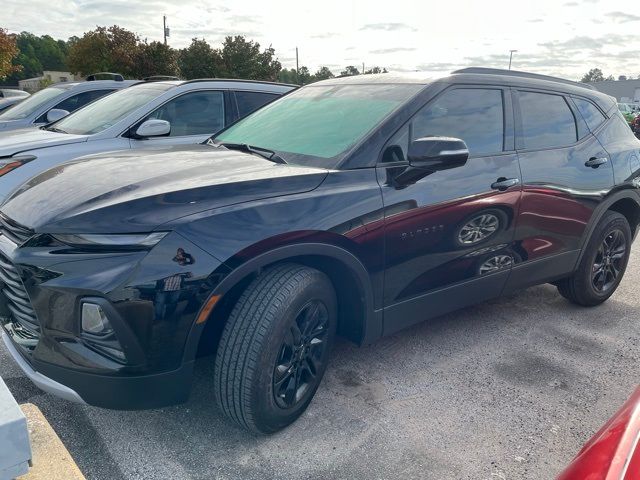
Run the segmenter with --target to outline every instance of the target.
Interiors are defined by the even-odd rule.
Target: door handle
[[[491,184],[491,188],[497,190],[502,191],[506,190],[511,187],[518,185],[521,181],[517,178],[508,178],[500,177],[497,181]]]
[[[585,166],[593,168],[598,168],[599,166],[608,162],[608,158],[604,157],[591,157],[586,163],[585,161]]]

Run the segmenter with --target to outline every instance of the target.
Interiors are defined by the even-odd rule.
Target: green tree
[[[180,51],[178,62],[181,74],[185,79],[206,78],[214,78],[219,77],[223,69],[222,58],[219,50],[215,50],[203,39],[193,38],[190,46]]]
[[[115,25],[110,27],[98,27],[94,30],[85,33],[81,38],[74,42],[69,49],[67,64],[71,72],[86,75],[94,72],[109,71],[120,73],[128,77],[136,77],[137,69],[136,63],[140,58],[140,53],[141,46],[139,37],[134,33]]]
[[[604,81],[605,79],[602,71],[598,68],[594,68],[590,70],[589,71],[589,72],[582,77],[581,82],[587,83],[588,82],[597,82]]]
[[[283,69],[279,72],[278,77],[278,81],[283,83],[292,84],[298,84],[298,77],[295,68],[289,69]]]
[[[149,44],[145,43],[141,45],[138,50],[138,59],[136,63],[136,77],[141,78],[156,75],[165,75],[176,76],[180,75],[180,70],[178,64],[178,52],[169,46],[161,42],[154,41]]]
[[[275,50],[270,47],[260,52],[260,43],[249,40],[246,40],[244,36],[227,36],[222,46],[221,53],[224,76],[232,78],[276,81],[279,73],[282,68],[280,62],[275,58]]]
[[[387,68],[381,68],[377,66],[374,67],[366,71],[365,70],[365,74],[371,74],[388,73],[386,69]]]
[[[313,76],[315,81],[325,80],[334,77],[334,75],[328,67],[324,66],[317,70]]]
[[[18,55],[19,51],[16,45],[16,41],[15,36],[9,35],[6,29],[0,28],[0,79],[5,79],[10,74],[18,70],[20,68],[13,63],[14,58]]]
[[[310,83],[314,80],[307,66],[301,66],[298,71],[298,84],[303,85],[309,84]]]
[[[352,76],[359,75],[360,71],[354,66],[350,65],[345,68],[340,74],[340,76]]]

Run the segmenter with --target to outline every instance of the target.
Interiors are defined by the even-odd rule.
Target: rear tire
[[[234,307],[223,331],[217,353],[214,371],[214,384],[216,400],[223,412],[240,426],[257,433],[273,433],[291,424],[304,412],[316,392],[326,368],[330,349],[335,336],[337,320],[337,305],[335,292],[331,282],[325,274],[309,267],[288,263],[270,268],[256,278],[245,290]]]
[[[614,293],[623,277],[628,263],[632,238],[631,230],[628,222],[624,216],[614,211],[608,211],[599,222],[590,238],[578,267],[572,276],[557,282],[557,287],[560,294],[575,304],[586,306],[595,306],[604,302]]]

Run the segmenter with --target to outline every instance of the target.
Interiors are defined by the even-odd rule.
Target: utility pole
[[[298,51],[298,47],[296,47],[296,79],[298,84],[300,84],[299,69],[299,64]]]
[[[511,50],[510,51],[509,68],[510,71],[511,69],[513,53],[515,52],[518,52],[518,50],[513,49]]]
[[[363,62],[362,65],[362,74],[365,74],[365,62]]]
[[[168,31],[166,24],[166,15],[163,15],[163,28],[164,44],[167,45],[167,41]]]

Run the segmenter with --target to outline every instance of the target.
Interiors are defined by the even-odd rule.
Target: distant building
[[[19,89],[33,93],[53,83],[63,82],[75,80],[74,75],[69,72],[55,71],[44,71],[42,76],[23,80],[19,80]]]
[[[618,102],[625,103],[640,103],[640,79],[630,79],[628,80],[608,80],[597,82],[591,82],[590,85],[594,86],[597,90],[616,98]]]

